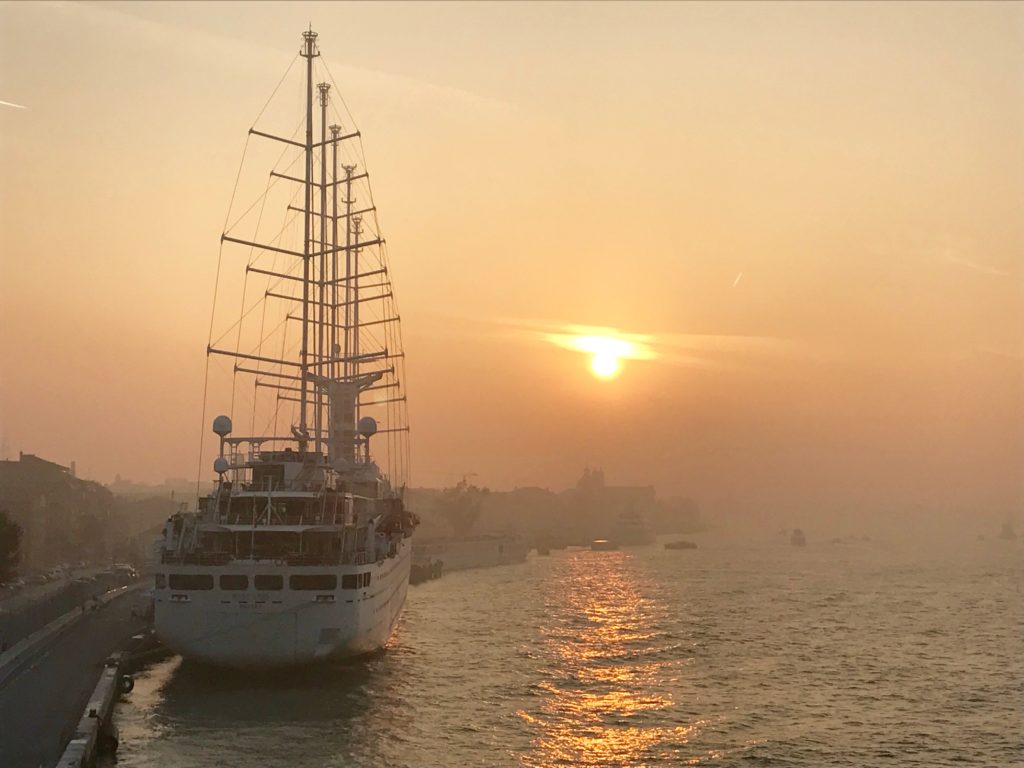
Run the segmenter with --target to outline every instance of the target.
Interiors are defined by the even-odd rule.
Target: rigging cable
[[[245,305],[249,275],[249,269],[247,268],[243,279],[243,285],[239,319],[237,325],[236,343],[235,354],[239,354],[244,317],[246,316]],[[262,196],[262,201],[254,232],[253,239],[258,242],[259,231],[265,209],[265,204],[272,177],[268,177],[266,190]],[[233,366],[231,396],[230,402],[229,417],[234,421],[234,412],[238,373],[237,365]],[[255,248],[251,246],[246,266],[253,266],[254,260]],[[252,407],[255,411],[255,396]]]
[[[411,477],[411,444],[408,420],[408,401],[404,399],[397,404],[401,414],[399,418],[402,423],[395,426],[405,426],[405,438],[399,454],[402,464],[401,471],[403,492]],[[397,329],[391,329],[398,341],[398,351],[404,353],[397,359],[393,376],[399,384],[397,388],[399,396],[405,393],[406,369],[401,324],[396,322]],[[325,60],[321,56],[316,65],[324,67],[338,100],[342,104],[351,126],[358,131],[355,120]],[[377,209],[373,197],[372,187],[368,175],[365,179],[369,202],[372,207],[373,220],[379,239],[380,225]],[[378,263],[383,267],[388,266],[389,262],[386,251],[386,246],[382,243],[379,247]],[[362,161],[362,167],[366,169],[365,149],[361,136],[357,137],[359,157]],[[394,316],[399,316],[397,303],[392,290],[391,304]],[[343,122],[340,114],[335,110],[339,122]],[[332,108],[335,102],[332,98]],[[348,147],[342,147],[346,152]],[[388,275],[390,280],[390,269]]]
[[[217,298],[224,246],[224,242],[222,239],[218,248],[218,255],[208,337],[208,346],[204,371],[203,404],[202,408],[199,450],[197,470],[196,498],[197,510],[199,501],[202,470],[203,449],[206,415],[207,397],[208,393],[210,356],[209,349],[211,345]],[[225,219],[225,227],[229,219],[234,202],[244,162],[248,147],[250,134],[247,134],[235,181]]]
[[[295,63],[301,56],[301,52],[296,54],[290,63],[284,74],[261,109],[252,123],[253,127],[257,123],[264,113],[290,72]]]
[[[290,221],[286,220],[275,236],[269,241],[268,245],[274,245],[279,243],[286,233],[289,226],[294,224],[298,217],[292,216]],[[212,341],[212,345],[218,345],[238,324],[238,320],[226,328],[222,334],[217,339]],[[248,309],[244,311],[242,318],[246,317],[265,301],[265,297],[255,301]],[[284,278],[279,278],[270,284],[268,281],[268,289],[275,288],[279,286]],[[272,267],[276,266],[276,255],[275,260],[272,264]],[[296,261],[296,265],[301,264],[301,261]],[[288,219],[288,213],[284,218]],[[291,269],[295,269],[294,265]]]
[[[272,175],[268,177],[272,180],[262,196],[253,201],[246,210],[241,213],[235,221],[225,228],[225,233],[231,232],[241,221],[246,216],[252,211],[265,195],[269,193],[271,187],[277,184],[281,179]],[[276,170],[279,164],[286,154],[291,148],[287,145],[282,151],[273,165],[272,169]],[[295,158],[278,173],[290,170],[303,156],[298,153]],[[300,122],[299,126],[290,135],[294,138],[303,124]]]

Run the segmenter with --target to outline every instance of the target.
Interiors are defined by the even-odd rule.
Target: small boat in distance
[[[615,543],[605,539],[597,539],[591,542],[591,551],[613,551],[618,549],[618,547]]]
[[[801,547],[806,545],[806,538],[803,530],[798,528],[793,530],[790,539],[790,543],[794,546],[799,546]]]
[[[687,540],[679,540],[677,541],[669,542],[664,545],[664,548],[668,550],[675,550],[696,549],[698,544]]]

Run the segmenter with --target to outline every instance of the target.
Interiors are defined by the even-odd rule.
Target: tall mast
[[[303,33],[304,43],[303,57],[307,58],[306,120],[305,161],[305,200],[303,262],[303,280],[301,361],[300,433],[304,436],[307,430],[307,409],[309,369],[308,362],[309,298],[311,259],[312,190],[313,154],[313,59],[317,54],[315,50],[316,33],[310,29]],[[300,450],[304,452],[307,448],[304,438],[300,443]]]
[[[320,214],[319,261],[318,274],[319,298],[317,334],[317,373],[322,376],[325,372],[323,365],[325,358],[325,339],[326,255],[327,248],[326,239],[327,178],[326,173],[326,130],[329,84],[325,82],[318,84],[321,112],[321,170],[320,177],[321,181],[319,210]],[[315,416],[315,446],[317,455],[320,455],[322,446],[323,412],[323,398],[321,389],[316,389]]]
[[[352,269],[351,247],[352,223],[351,217],[352,213],[352,177],[356,166],[347,164],[344,168],[346,175],[346,241],[345,252],[346,256],[345,279],[345,322],[344,375],[347,380],[351,372],[351,366],[350,359],[352,355],[352,325],[351,321],[352,311],[352,284],[355,274]]]
[[[287,210],[303,214],[303,247],[278,241],[263,243],[222,232],[221,240],[269,254],[281,254],[303,261],[300,273],[294,261],[282,271],[275,264],[269,269],[252,258],[245,271],[273,278],[262,299],[290,303],[281,322],[281,353],[268,352],[267,337],[257,338],[256,349],[241,350],[241,330],[234,350],[220,349],[211,340],[206,353],[233,357],[235,372],[255,376],[254,386],[277,391],[271,422],[274,437],[231,438],[234,445],[251,439],[253,446],[283,442],[296,443],[305,461],[333,453],[346,459],[361,446],[365,462],[366,443],[353,428],[352,415],[358,424],[361,408],[358,397],[369,390],[385,390],[394,397],[375,398],[374,403],[405,403],[398,367],[390,360],[404,357],[401,347],[389,349],[387,332],[383,342],[372,329],[400,321],[393,303],[385,253],[376,254],[382,263],[362,265],[362,250],[384,245],[378,233],[365,240],[364,214],[376,212],[371,199],[362,207],[357,206],[355,183],[369,176],[355,164],[345,165],[345,152],[337,150],[340,142],[360,137],[359,130],[343,131],[341,125],[328,125],[329,85],[314,81],[313,59],[319,56],[317,35],[311,28],[304,32],[300,54],[305,60],[305,142],[249,127],[249,134],[303,150],[304,173],[271,170],[270,176],[303,186],[302,205],[288,203]],[[277,432],[280,402],[299,404],[288,435]],[[297,352],[288,344],[296,337],[289,329],[301,321],[301,347]],[[320,115],[314,114],[314,85],[319,93]],[[380,432],[405,432],[409,427],[389,426]],[[320,138],[314,139],[316,119],[320,120]],[[388,407],[388,423],[403,416],[394,416]],[[371,333],[365,340],[360,337],[364,326]],[[273,289],[282,282],[292,290]],[[339,230],[341,218],[346,221],[344,233]],[[317,170],[315,152],[322,151]],[[335,404],[345,412],[332,412]],[[331,158],[325,156],[330,144]]]
[[[353,272],[352,283],[353,287],[352,296],[353,315],[352,320],[353,330],[352,355],[353,359],[352,366],[353,376],[357,376],[359,372],[359,287],[359,248],[362,217],[356,214],[352,220],[352,228],[355,245],[352,256],[352,264]],[[357,397],[355,409],[355,419],[358,424],[360,408]]]
[[[330,348],[331,352],[330,377],[334,380],[337,376],[337,364],[335,359],[338,355],[337,341],[338,305],[338,247],[337,176],[338,167],[337,158],[337,144],[341,129],[340,125],[331,125],[330,129],[332,137],[332,196],[331,275],[331,297]]]

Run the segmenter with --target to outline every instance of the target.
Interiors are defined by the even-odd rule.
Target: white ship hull
[[[375,563],[326,566],[295,566],[242,563],[221,566],[163,565],[166,586],[155,591],[155,625],[158,636],[169,648],[187,658],[219,666],[242,668],[267,668],[303,665],[327,659],[362,655],[382,649],[391,635],[407,596],[411,559],[411,538],[406,538],[399,544],[395,555]],[[337,589],[290,590],[292,575],[336,575]],[[212,575],[214,588],[195,590],[171,589],[172,575]],[[283,589],[268,592],[255,589],[255,575],[282,575]],[[243,591],[221,590],[221,575],[248,576],[248,588]],[[369,585],[343,589],[345,575],[361,577],[368,573]]]

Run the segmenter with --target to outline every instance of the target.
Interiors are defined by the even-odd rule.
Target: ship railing
[[[220,552],[198,552],[176,553],[164,552],[160,562],[167,564],[217,565],[225,565],[233,559],[232,553]]]
[[[301,513],[281,514],[277,512],[273,512],[273,519],[270,525],[298,526],[311,525],[323,525],[328,526],[341,524],[336,520],[334,515],[322,514],[317,510],[315,514],[307,515]],[[255,529],[259,529],[268,526],[265,520],[258,517],[253,523],[253,516],[251,512],[245,513],[239,512],[226,516],[222,516],[216,520],[225,524],[242,525],[249,525]]]
[[[350,562],[340,553],[327,554],[294,553],[283,555],[265,555],[248,553],[236,555],[229,553],[189,553],[182,555],[167,553],[161,558],[161,564],[178,565],[221,566],[237,561],[271,563],[277,566],[334,566]],[[364,564],[370,562],[365,553],[356,553],[350,560],[356,564]]]
[[[337,565],[342,563],[343,559],[340,554],[318,555],[304,553],[300,554],[292,554],[287,556],[286,561],[288,565],[298,566],[313,565]]]

